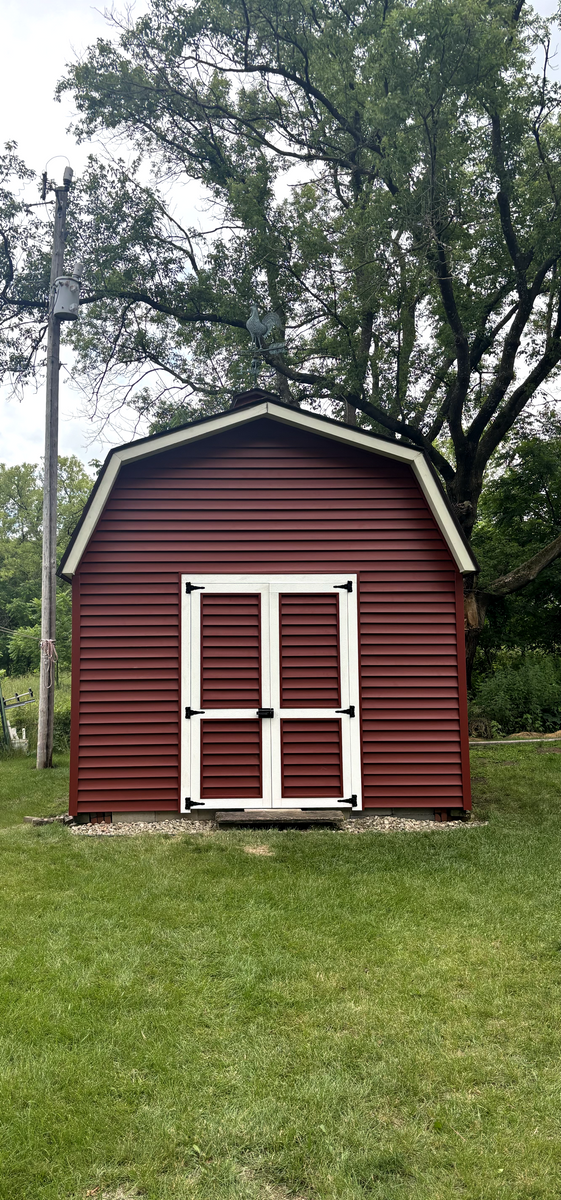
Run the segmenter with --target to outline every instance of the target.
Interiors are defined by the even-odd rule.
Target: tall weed
[[[508,734],[525,730],[540,732],[553,732],[561,727],[561,659],[552,655],[530,654],[521,658],[519,664],[497,669],[492,675],[478,682],[475,696],[469,710],[472,727],[485,721],[494,732]]]

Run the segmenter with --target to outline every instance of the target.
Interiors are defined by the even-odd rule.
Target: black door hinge
[[[205,590],[204,585],[195,585],[190,582],[185,583],[185,590],[187,594],[189,594],[196,590]]]
[[[257,711],[257,716],[262,719],[263,718],[274,718],[274,708],[259,708]]]
[[[353,590],[353,584],[350,580],[345,583],[340,585],[332,585],[336,588],[345,590],[350,594]]]
[[[352,808],[357,807],[357,798],[356,794],[352,794],[349,798],[342,798],[336,802],[340,803],[350,804]]]
[[[207,710],[194,710],[190,707],[185,707],[185,718],[190,720],[192,716],[197,715],[201,715]]]
[[[203,807],[205,806],[204,802],[200,802],[192,801],[189,796],[185,800],[185,807],[189,810],[193,807]]]
[[[355,717],[355,706],[351,704],[348,708],[339,710],[335,710],[337,713],[342,714],[349,715],[350,719]]]

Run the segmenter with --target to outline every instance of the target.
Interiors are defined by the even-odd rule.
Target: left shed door
[[[187,670],[183,691],[184,697],[191,697],[192,709],[186,704],[183,719],[184,732],[182,808],[193,804],[213,808],[219,807],[262,808],[271,806],[271,724],[257,717],[257,709],[270,707],[269,628],[269,610],[267,590],[260,582],[193,585],[187,579],[182,587],[193,587],[193,603],[189,603],[183,630],[183,661]]]

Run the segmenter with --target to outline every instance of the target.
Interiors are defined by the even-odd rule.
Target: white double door
[[[182,808],[216,809],[361,807],[357,598],[357,580],[355,575],[240,575],[182,576],[182,751],[181,784]]]

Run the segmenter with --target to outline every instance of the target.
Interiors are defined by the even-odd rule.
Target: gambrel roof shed
[[[463,629],[462,573],[478,570],[475,560],[424,453],[283,403],[257,389],[240,397],[230,411],[111,451],[59,570],[73,585],[73,704],[70,810],[74,812],[158,812],[206,808],[303,808],[454,809],[470,807]]]

